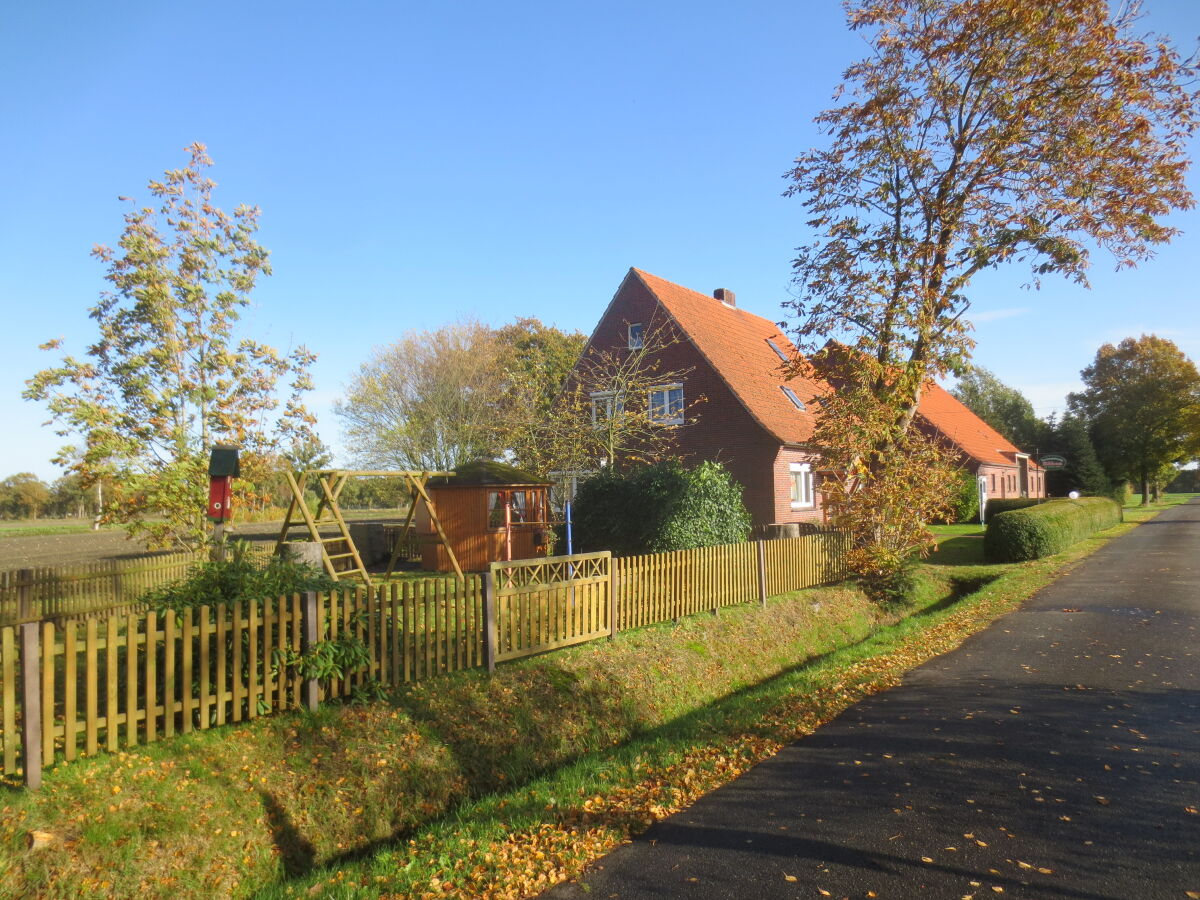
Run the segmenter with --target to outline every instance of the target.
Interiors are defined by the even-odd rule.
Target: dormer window
[[[773,340],[768,338],[766,341],[772,349],[783,362],[790,362],[789,358],[786,352]]]
[[[632,350],[637,349],[642,349],[644,345],[644,323],[633,323],[628,325],[628,348]]]
[[[785,385],[781,386],[781,390],[784,394],[799,411],[806,411],[806,406],[790,387]]]

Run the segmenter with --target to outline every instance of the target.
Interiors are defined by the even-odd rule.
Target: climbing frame
[[[292,494],[276,546],[276,554],[289,538],[290,529],[304,527],[311,541],[321,547],[323,565],[332,578],[356,577],[369,587],[371,580],[340,509],[338,498],[350,477],[404,477],[409,489],[410,505],[404,528],[393,549],[387,572],[391,574],[397,561],[399,550],[413,526],[417,501],[425,503],[432,523],[460,579],[463,574],[425,487],[429,478],[439,476],[454,476],[453,472],[330,469],[305,471],[297,475],[287,470],[285,475]],[[305,492],[311,484],[316,490],[319,500],[315,514],[309,510],[304,500]],[[336,527],[337,536],[323,537],[320,527],[331,524]],[[349,566],[339,571],[335,565],[337,560],[350,560]],[[331,545],[344,543],[345,551],[330,553]]]

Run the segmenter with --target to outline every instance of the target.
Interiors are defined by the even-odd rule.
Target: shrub
[[[280,557],[273,557],[262,565],[251,557],[249,543],[242,541],[231,543],[224,560],[207,562],[198,566],[185,578],[150,590],[140,598],[153,607],[178,610],[205,605],[229,604],[235,601],[271,599],[304,591],[326,591],[335,589],[338,585],[327,573],[311,566]]]
[[[742,489],[719,463],[705,462],[692,469],[686,469],[674,460],[622,473],[607,468],[580,485],[574,505],[574,534],[582,550],[611,550],[616,556],[696,548],[743,541],[750,535],[750,516],[742,499]]]
[[[979,509],[979,492],[977,476],[968,471],[962,471],[960,475],[956,492],[951,502],[950,522],[962,524],[978,521]]]
[[[984,542],[985,555],[991,562],[1009,562],[1031,560],[1061,552],[1072,544],[1121,521],[1121,508],[1108,498],[1082,498],[1077,500],[1056,500],[1026,508],[1011,509],[989,517]]]
[[[1042,498],[996,498],[987,500],[985,510],[986,518],[989,523],[995,515],[1003,512],[1035,506],[1047,502]]]

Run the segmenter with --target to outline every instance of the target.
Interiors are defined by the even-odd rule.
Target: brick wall
[[[759,425],[690,340],[680,334],[681,340],[660,353],[662,371],[692,369],[682,380],[689,417],[696,421],[676,429],[676,445],[679,457],[687,464],[711,459],[722,463],[744,488],[744,499],[755,527],[773,523],[820,519],[820,509],[791,511],[788,463],[807,460],[808,454],[780,447],[775,438]],[[637,277],[629,277],[622,286],[592,335],[592,343],[599,349],[627,346],[629,323],[643,323],[648,327],[669,317]]]

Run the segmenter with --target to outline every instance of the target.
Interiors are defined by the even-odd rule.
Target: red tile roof
[[[918,415],[925,420],[972,459],[980,463],[1011,466],[1016,465],[1016,455],[1021,451],[952,395],[936,384],[929,384],[924,388],[918,408]],[[1031,458],[1030,463],[1031,470],[1037,467]]]
[[[812,399],[831,390],[825,382],[799,377],[785,379],[781,371],[781,360],[767,341],[772,341],[792,358],[798,352],[776,323],[635,268],[631,271],[671,315],[752,416],[782,444],[802,444],[811,440],[814,424]],[[924,389],[917,413],[977,463],[1014,466],[1018,449],[940,386],[933,384]],[[809,408],[800,412],[780,389],[785,383]]]
[[[723,378],[751,416],[782,444],[801,444],[810,440],[813,432],[812,398],[828,391],[828,387],[822,383],[801,378],[785,379],[781,371],[781,360],[767,341],[772,340],[789,356],[796,356],[795,348],[775,322],[634,268],[634,273],[671,315],[716,372]],[[809,407],[799,411],[781,389],[786,384]]]

